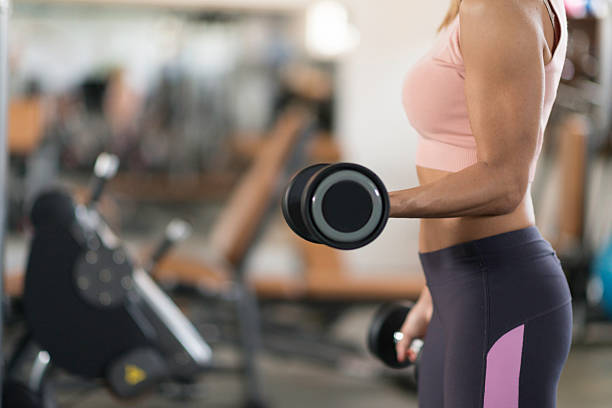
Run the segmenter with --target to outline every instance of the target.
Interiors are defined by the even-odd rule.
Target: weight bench
[[[240,339],[243,355],[247,400],[250,406],[260,406],[263,400],[255,356],[260,344],[260,333],[258,307],[253,291],[246,279],[245,262],[250,252],[266,224],[271,208],[276,208],[274,200],[287,177],[286,172],[288,163],[300,144],[305,142],[312,130],[313,119],[307,108],[290,104],[279,117],[272,130],[263,143],[250,168],[238,184],[215,224],[209,238],[209,242],[197,257],[189,258],[177,255],[169,255],[156,266],[154,276],[158,281],[176,283],[183,287],[187,286],[221,294],[230,290],[235,302],[239,325]]]

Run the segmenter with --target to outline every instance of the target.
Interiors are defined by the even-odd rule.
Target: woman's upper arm
[[[471,126],[476,140],[479,160],[499,172],[504,179],[524,191],[527,186],[530,166],[536,153],[543,106],[544,84],[544,68],[541,35],[533,17],[515,2],[504,0],[463,0],[461,7],[461,27],[460,44],[465,66],[465,90]]]

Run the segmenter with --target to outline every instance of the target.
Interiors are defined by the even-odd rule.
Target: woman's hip
[[[476,320],[485,320],[504,330],[569,302],[571,298],[566,279],[557,256],[548,242],[542,238],[536,227],[531,227],[453,246],[436,251],[419,254],[435,307],[445,325],[453,326]]]

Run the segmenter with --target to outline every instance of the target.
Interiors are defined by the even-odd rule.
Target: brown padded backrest
[[[37,148],[40,141],[43,135],[43,105],[40,98],[29,98],[27,99],[19,99],[11,101],[9,109],[8,144],[10,153],[18,155],[27,155]]]
[[[210,243],[213,249],[226,261],[234,266],[238,265],[245,255],[255,237],[258,227],[264,216],[270,202],[271,197],[281,180],[284,165],[288,159],[292,149],[310,117],[308,111],[304,108],[296,106],[291,106],[282,113],[253,163],[234,191],[212,230]]]
[[[556,240],[557,250],[562,251],[580,242],[583,236],[584,218],[585,183],[587,148],[589,129],[589,124],[587,118],[578,114],[572,114],[566,118],[559,130],[559,138],[560,144],[557,159],[561,174],[561,185],[559,201],[558,229],[559,235]]]

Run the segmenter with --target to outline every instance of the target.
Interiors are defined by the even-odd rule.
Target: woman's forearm
[[[425,285],[419,297],[418,302],[429,305],[433,304],[431,294],[429,290],[428,286]]]
[[[417,302],[414,307],[421,310],[424,313],[427,320],[429,322],[433,313],[433,301],[428,287],[425,285],[422,291]]]
[[[490,216],[507,214],[513,211],[521,202],[527,189],[526,177],[517,177],[516,172],[502,167],[489,165],[483,162],[479,162],[469,167],[449,175],[437,181],[414,188],[405,190],[390,192],[390,218],[447,218],[469,216]]]

